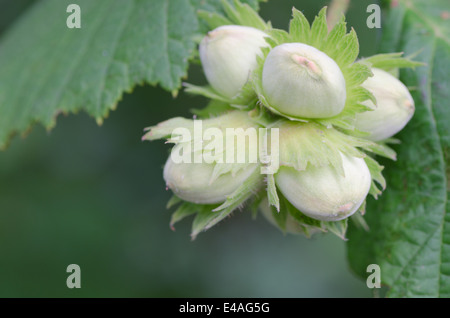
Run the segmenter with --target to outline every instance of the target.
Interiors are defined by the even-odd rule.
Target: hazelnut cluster
[[[369,193],[376,197],[386,187],[381,172],[382,168],[374,158],[376,154],[395,159],[395,154],[386,143],[407,124],[414,114],[414,101],[405,85],[394,75],[399,67],[413,67],[418,65],[396,54],[379,55],[358,61],[358,42],[354,30],[347,34],[344,18],[330,31],[326,30],[326,7],[321,11],[311,27],[301,12],[294,9],[289,32],[274,29],[247,6],[236,1],[234,7],[225,8],[230,16],[219,20],[226,25],[217,26],[205,36],[199,46],[199,56],[209,87],[186,85],[189,92],[204,95],[212,100],[206,109],[198,113],[207,128],[215,128],[225,144],[229,128],[242,128],[240,137],[246,138],[245,129],[252,128],[260,135],[265,127],[271,144],[264,149],[267,156],[277,156],[279,168],[267,174],[261,173],[260,167],[268,162],[224,162],[224,156],[240,147],[251,148],[250,141],[222,147],[209,162],[199,161],[175,163],[171,155],[164,168],[164,179],[179,201],[184,202],[172,217],[172,224],[190,214],[197,213],[193,229],[193,236],[217,223],[234,210],[249,202],[264,214],[270,222],[284,231],[309,235],[319,231],[335,231],[337,222],[341,222],[344,231],[338,234],[344,238],[347,219],[358,212],[357,222],[362,222],[366,197]],[[204,154],[208,147],[195,148],[199,143],[204,146],[205,141],[198,138],[182,138],[173,131],[181,127],[194,134],[195,119],[174,118],[150,128],[144,139],[151,140],[165,138],[176,144],[171,153],[187,152],[194,157]],[[277,130],[276,139],[270,139],[273,129]]]

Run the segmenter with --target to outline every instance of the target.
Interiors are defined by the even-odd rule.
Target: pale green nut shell
[[[175,163],[170,155],[164,167],[163,176],[167,186],[172,190],[174,194],[183,200],[198,204],[214,204],[224,202],[227,196],[234,192],[253,172],[259,166],[256,164],[250,164],[237,171],[234,175],[230,172],[221,175],[210,184],[213,173],[215,164],[201,163]]]
[[[371,184],[371,176],[368,168],[363,158],[349,157],[341,154],[342,161],[345,177],[337,173],[335,169],[330,165],[321,167],[317,167],[309,165],[306,170],[300,171],[285,166],[281,167],[275,177],[277,187],[290,203],[303,213],[312,218],[325,221],[336,221],[344,219],[355,213],[364,201],[369,191]]]
[[[215,90],[225,97],[232,98],[236,96],[249,79],[251,72],[257,65],[256,57],[261,54],[261,47],[269,46],[264,39],[268,35],[262,31],[252,27],[233,25],[226,25],[217,28],[209,32],[202,41],[199,48],[200,57],[203,67],[204,72],[209,83]]]
[[[376,107],[371,100],[361,103],[374,109],[373,111],[367,111],[356,115],[355,127],[360,130],[371,134],[365,138],[375,141],[383,140],[391,137],[403,129],[412,117],[415,110],[414,101],[406,86],[399,80],[388,72],[375,68],[371,68],[374,76],[367,79],[362,85],[373,94],[377,102]]]
[[[265,98],[271,107],[280,113],[289,117],[308,118],[321,118],[332,117],[339,114],[343,110],[346,100],[346,85],[344,75],[334,60],[324,53],[313,47],[302,43],[284,43],[271,50],[264,63],[262,77],[262,84]]]
[[[259,163],[227,163],[225,158],[228,151],[232,150],[227,148],[225,139],[231,137],[226,134],[227,128],[241,128],[242,132],[238,135],[243,135],[248,128],[257,130],[259,126],[252,121],[247,112],[237,111],[233,111],[214,118],[207,119],[202,121],[203,133],[210,128],[214,128],[222,132],[223,136],[223,150],[218,152],[223,154],[222,159],[223,164],[216,161],[210,163],[206,162],[202,154],[204,154],[205,149],[195,152],[193,143],[201,142],[205,148],[209,142],[205,140],[202,142],[196,139],[195,132],[191,131],[192,133],[191,148],[193,157],[199,157],[201,163],[196,163],[195,159],[190,162],[181,162],[179,158],[174,161],[173,153],[179,153],[178,147],[184,147],[185,143],[180,143],[175,146],[165,165],[163,175],[166,185],[180,198],[187,201],[199,204],[214,204],[224,202],[227,196],[231,194],[259,167]],[[238,148],[247,147],[246,152],[250,151],[250,145],[247,145],[245,137],[240,140],[232,134],[235,139],[234,146],[234,154],[237,155]],[[215,169],[222,172],[217,176]]]

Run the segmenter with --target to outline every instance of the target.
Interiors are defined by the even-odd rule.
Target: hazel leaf
[[[403,142],[392,146],[398,154],[399,161],[381,161],[385,168],[383,172],[387,182],[387,189],[377,201],[368,198],[365,219],[370,228],[369,232],[350,226],[348,234],[348,259],[353,270],[365,280],[368,276],[366,269],[369,264],[379,264],[381,271],[381,283],[389,288],[388,297],[450,297],[450,204],[448,199],[450,195],[450,132],[449,128],[450,110],[448,106],[450,81],[449,70],[450,64],[450,23],[447,0],[400,0],[392,2],[382,29],[381,53],[389,53],[393,51],[404,52],[406,56],[416,55],[413,59],[426,65],[412,69],[400,70],[400,79],[409,87],[415,87],[411,94],[415,101],[416,112],[408,124],[396,137]]]
[[[195,54],[197,39],[203,29],[197,15],[197,10],[224,13],[219,0],[153,0],[149,1],[131,0],[80,0],[76,2],[81,7],[81,29],[69,29],[66,24],[67,15],[66,8],[74,1],[64,0],[37,1],[0,38],[0,148],[5,148],[11,136],[27,132],[32,124],[40,123],[48,129],[55,127],[57,115],[84,111],[95,118],[100,125],[108,115],[109,111],[114,110],[125,92],[131,92],[137,84],[159,85],[176,96],[181,84],[181,78],[186,77],[189,62]],[[257,0],[248,0],[256,10]],[[239,4],[248,11],[253,10],[249,5]]]

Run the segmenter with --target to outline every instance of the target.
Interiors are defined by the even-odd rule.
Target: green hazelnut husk
[[[226,25],[217,28],[209,32],[202,41],[199,48],[200,57],[203,67],[204,72],[209,83],[217,92],[226,97],[231,99],[237,95],[249,79],[252,71],[257,65],[257,56],[261,54],[261,48],[268,45],[265,40],[267,34],[258,29],[251,27],[236,25]]]
[[[412,117],[415,110],[414,101],[406,86],[399,80],[388,72],[375,68],[371,68],[374,76],[367,79],[362,86],[371,92],[376,99],[376,105],[371,101],[366,101],[362,103],[374,110],[356,114],[355,128],[362,131],[370,133],[366,138],[375,141],[383,140],[391,137],[403,129]]]
[[[271,50],[264,63],[262,75],[262,85],[265,97],[271,108],[288,117],[301,118],[325,118],[335,116],[342,112],[346,101],[346,85],[344,76],[336,62],[323,52],[311,46],[301,43],[284,43]]]

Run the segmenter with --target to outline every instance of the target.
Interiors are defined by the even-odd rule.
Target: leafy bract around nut
[[[380,192],[374,181],[378,183],[384,188],[385,184],[381,174],[382,167],[361,150],[369,151],[376,144],[370,141],[344,134],[333,128],[328,128],[316,123],[306,123],[287,121],[279,121],[274,127],[279,128],[280,144],[280,168],[275,176],[275,185],[286,199],[302,214],[314,219],[324,221],[337,221],[347,218],[359,210],[369,192],[376,197]],[[271,198],[271,192],[268,191],[269,202],[278,208],[277,199]]]
[[[192,235],[193,239],[200,232],[210,228],[216,224],[239,207],[259,190],[263,183],[263,176],[260,172],[259,163],[248,160],[250,153],[254,153],[256,144],[250,141],[249,132],[257,133],[260,125],[253,120],[246,111],[232,111],[216,117],[200,121],[177,117],[148,128],[143,140],[167,139],[167,143],[175,143],[164,169],[164,178],[168,187],[173,191],[177,198],[185,201],[180,206],[174,214],[171,224],[172,226],[187,215],[192,214],[197,214],[193,224]],[[226,157],[231,154],[237,159],[241,151],[248,157],[243,163],[231,162]],[[209,132],[216,132],[208,137],[207,137]]]
[[[205,75],[210,85],[220,94],[230,99],[237,95],[248,80],[252,71],[257,65],[256,57],[261,54],[261,47],[268,46],[264,39],[267,35],[263,32],[255,28],[245,26],[231,25],[225,25],[217,28],[209,32],[202,41],[199,47],[200,57]]]
[[[269,204],[268,199],[263,199],[259,206],[259,210],[266,219],[273,225],[280,228],[284,232],[292,234],[301,234],[307,236],[309,236],[315,233],[322,232],[316,227],[299,222],[291,213],[286,213],[287,211],[283,210],[283,214],[280,219],[280,212],[275,211]]]
[[[370,91],[375,97],[377,102],[376,106],[370,101],[364,102],[374,110],[357,114],[355,124],[356,128],[362,131],[370,133],[366,138],[376,141],[383,140],[391,137],[401,130],[408,122],[412,117],[414,113],[414,101],[406,86],[395,77],[389,73],[380,69],[372,68],[374,76],[369,78],[363,83],[363,87]]]
[[[167,120],[155,126],[146,128],[147,132],[142,139],[145,140],[155,140],[165,138],[168,143],[173,143],[177,146],[172,149],[171,157],[176,156],[180,158],[177,161],[196,163],[204,162],[214,164],[214,169],[211,178],[208,182],[210,184],[221,175],[229,172],[234,174],[245,167],[253,163],[257,162],[257,158],[250,160],[249,153],[253,154],[257,153],[257,142],[250,142],[258,139],[258,128],[261,126],[253,120],[247,112],[237,111],[235,110],[216,117],[202,120],[195,120],[178,117]],[[238,154],[244,154],[243,162],[238,162],[237,158]]]
[[[329,56],[313,47],[302,43],[284,43],[272,49],[265,60],[262,75],[262,85],[265,97],[270,105],[280,113],[289,117],[308,118],[323,118],[336,116],[343,110],[346,99],[346,87],[344,77],[338,65]]]
[[[258,207],[263,216],[273,225],[278,228],[284,233],[305,235],[308,238],[317,233],[330,232],[345,240],[345,235],[348,223],[348,219],[344,219],[339,221],[324,221],[311,218],[302,213],[297,209],[281,194],[279,194],[280,198],[281,208],[279,212],[272,206],[270,206],[268,200],[266,199],[261,200]],[[352,219],[356,221],[356,217],[361,215],[355,215]]]
[[[286,169],[293,173],[294,171],[301,172],[314,168],[318,170],[327,169],[344,178],[346,175],[344,158],[363,158],[370,173],[369,185],[370,185],[369,193],[376,198],[386,186],[385,181],[381,173],[383,167],[364,152],[373,152],[392,159],[393,153],[391,153],[385,148],[369,140],[345,134],[334,128],[327,128],[319,124],[313,122],[309,123],[295,122],[285,120],[281,120],[271,126],[279,129],[279,157],[280,171],[285,168],[292,168],[292,170]],[[273,180],[273,176],[267,176],[268,183],[267,194],[269,199],[269,203],[274,206],[280,211],[280,201],[277,196],[276,188],[280,189],[280,185]]]
[[[176,196],[186,201],[198,204],[209,204],[222,203],[226,200],[227,196],[231,194],[258,168],[258,164],[246,162],[242,163],[226,163],[227,156],[232,151],[233,158],[238,151],[244,151],[246,155],[253,150],[254,143],[248,143],[246,139],[247,128],[255,128],[259,126],[253,122],[245,112],[234,111],[224,115],[196,122],[202,126],[196,126],[195,120],[185,120],[185,126],[179,127],[180,119],[175,118],[150,129],[149,138],[172,129],[169,141],[176,144],[172,150],[164,168],[164,177],[167,187],[171,189]],[[219,134],[206,137],[208,129]],[[190,132],[187,136],[183,136],[181,127]],[[233,139],[233,144],[226,143],[231,138]],[[183,157],[188,160],[180,162]],[[224,138],[219,141],[215,138]],[[176,163],[173,158],[178,158]]]
[[[315,121],[329,127],[337,127],[345,129],[354,129],[353,123],[356,113],[371,109],[362,103],[368,99],[375,100],[372,94],[360,85],[372,74],[368,65],[355,61],[359,52],[359,46],[356,34],[353,29],[347,34],[344,16],[329,33],[326,22],[326,8],[322,8],[311,26],[301,11],[293,9],[293,17],[290,23],[289,32],[283,30],[273,29],[266,31],[270,37],[266,39],[271,47],[263,49],[264,57],[258,60],[258,66],[253,73],[253,81],[254,89],[260,102],[274,113],[296,121]],[[302,94],[300,102],[297,97],[295,104],[303,102],[314,105],[317,101],[321,101],[316,110],[305,113],[299,113],[299,108],[294,106],[279,108],[283,103],[283,98],[274,99],[267,84],[270,77],[264,75],[264,68],[269,65],[269,57],[278,46],[284,47],[287,43],[291,46],[300,46],[309,50],[308,56],[303,52],[285,55],[294,55],[294,59],[284,65],[294,66],[296,70],[303,69],[307,71],[302,79],[308,79],[306,86],[310,89],[311,95]],[[284,90],[282,96],[288,98],[289,93]],[[328,65],[322,69],[319,64]],[[325,74],[322,79],[318,74]],[[293,90],[291,94],[296,94]]]

